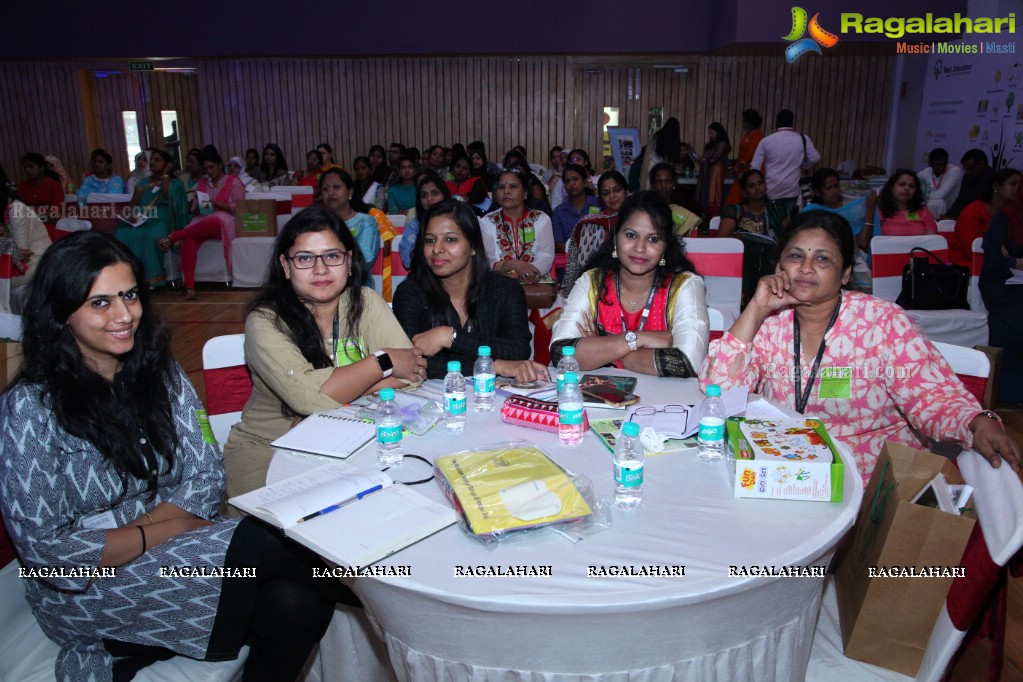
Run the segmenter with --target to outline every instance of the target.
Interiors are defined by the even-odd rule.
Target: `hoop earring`
[[[615,247],[612,252],[611,257],[614,259],[618,259],[618,255],[617,252],[616,247]]]
[[[662,267],[666,265],[666,260],[662,255],[662,257],[659,261],[658,265]]]

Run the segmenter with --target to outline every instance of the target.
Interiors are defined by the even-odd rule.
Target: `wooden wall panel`
[[[484,140],[491,156],[498,159],[513,144],[524,144],[533,160],[544,160],[551,145],[562,144],[572,127],[566,104],[572,99],[564,90],[572,84],[565,57],[484,58],[482,57],[440,58],[326,59],[316,60],[250,60],[243,62],[203,62],[199,95],[204,136],[228,155],[273,141],[280,145],[292,169],[304,162],[305,152],[324,140],[334,146],[336,158],[348,169],[354,157],[365,154],[372,144],[399,141],[424,151],[431,145]],[[248,112],[244,122],[236,120],[236,112]]]
[[[829,166],[851,158],[859,166],[882,163],[890,109],[894,58],[890,56],[825,56],[787,64],[774,49],[743,56],[665,56],[657,61],[688,64],[687,74],[654,68],[650,60],[554,56],[508,57],[393,57],[370,59],[265,59],[200,61],[197,74],[122,74],[94,80],[99,142],[115,156],[117,173],[127,174],[120,111],[131,108],[157,115],[156,103],[179,111],[183,148],[214,143],[226,158],[272,141],[282,147],[291,168],[304,166],[304,153],[323,141],[334,145],[336,158],[346,167],[373,144],[397,141],[420,147],[481,139],[496,162],[511,145],[524,144],[532,161],[546,163],[548,149],[555,144],[586,149],[600,171],[603,106],[620,107],[620,124],[638,128],[645,144],[648,108],[660,106],[681,121],[684,139],[702,149],[710,122],[721,121],[737,148],[742,111],[751,106],[763,114],[765,132],[772,132],[775,113],[785,107],[795,110],[797,127],[811,136]],[[29,148],[58,154],[78,181],[87,167],[87,147],[76,64],[66,63],[0,63],[0,159],[15,178],[21,174],[16,160]]]
[[[17,182],[24,179],[20,164],[20,157],[27,152],[57,155],[76,184],[80,181],[82,173],[88,165],[87,139],[80,105],[81,99],[77,70],[72,63],[24,63],[0,62],[0,162],[11,180]]]

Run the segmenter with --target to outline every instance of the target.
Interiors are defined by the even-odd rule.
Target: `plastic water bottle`
[[[565,346],[562,350],[562,357],[556,369],[557,379],[557,390],[560,395],[564,382],[564,374],[567,372],[575,372],[578,374],[580,367],[575,357],[575,346]]]
[[[380,402],[376,411],[377,443],[377,453],[379,465],[388,466],[398,465],[402,463],[404,455],[402,444],[402,426],[399,409],[394,400],[394,388],[381,388],[380,393]]]
[[[642,489],[644,474],[644,450],[639,438],[639,426],[634,422],[625,422],[622,427],[622,433],[617,440],[613,458],[614,468],[615,496],[615,502],[618,507],[623,509],[634,508],[642,504]]]
[[[463,431],[466,423],[466,400],[465,379],[461,372],[461,361],[448,361],[447,366],[447,373],[444,380],[444,391],[443,395],[445,418],[445,427],[449,433],[459,433]]]
[[[584,434],[584,414],[583,399],[576,372],[566,372],[562,389],[558,392],[559,432],[559,437],[561,444],[569,446],[581,446]]]
[[[474,365],[474,408],[476,412],[485,413],[493,412],[495,408],[495,382],[496,378],[493,360],[491,356],[491,348],[487,346],[480,346],[478,350],[479,355]]]
[[[717,461],[723,459],[723,454],[725,435],[725,420],[726,416],[724,405],[720,397],[722,388],[716,384],[710,384],[706,390],[706,396],[701,407],[698,436],[698,458],[703,461]]]

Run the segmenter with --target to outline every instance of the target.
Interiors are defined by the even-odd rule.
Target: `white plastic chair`
[[[982,246],[983,238],[976,238],[972,245],[972,252],[970,286],[968,296],[968,300],[971,310],[987,312],[979,288],[979,278],[983,268],[984,262],[984,254]]]
[[[708,227],[709,230],[712,235],[716,235],[720,227],[721,220],[720,216],[715,216],[710,219]]]
[[[741,240],[734,238],[684,238],[683,243],[688,257],[694,264],[698,273],[703,277],[706,285],[706,301],[708,306],[719,310],[724,319],[723,328],[728,328],[737,318],[740,311],[742,291],[742,275],[744,246]]]
[[[949,255],[946,238],[941,235],[921,235],[917,236],[884,236],[874,237],[871,242],[873,286],[873,295],[895,303],[901,291],[903,269],[910,261],[912,247],[922,247],[930,251],[943,261],[948,261]],[[930,340],[944,342],[969,348],[988,343],[987,311],[954,309],[950,310],[908,310],[908,314]]]
[[[937,228],[939,233],[951,233],[955,231],[956,220],[952,219],[945,219],[937,221]]]
[[[245,362],[244,351],[244,333],[214,337],[207,341],[203,348],[202,357],[206,394],[207,414],[213,434],[221,448],[227,440],[232,426],[241,420],[241,413],[248,396],[242,401],[239,396],[245,393],[243,389],[247,383],[251,392],[251,382]]]

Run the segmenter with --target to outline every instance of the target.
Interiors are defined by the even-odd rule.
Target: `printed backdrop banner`
[[[1021,84],[1023,77],[1023,54],[997,54],[979,51],[971,54],[930,54],[929,59],[913,166],[916,170],[927,166],[927,153],[937,146],[948,150],[951,162],[957,164],[967,149],[978,148],[985,150],[993,166],[997,157],[1003,160],[1002,165],[1020,168],[1023,164],[1023,100]],[[981,42],[963,41],[947,45],[981,48]]]

